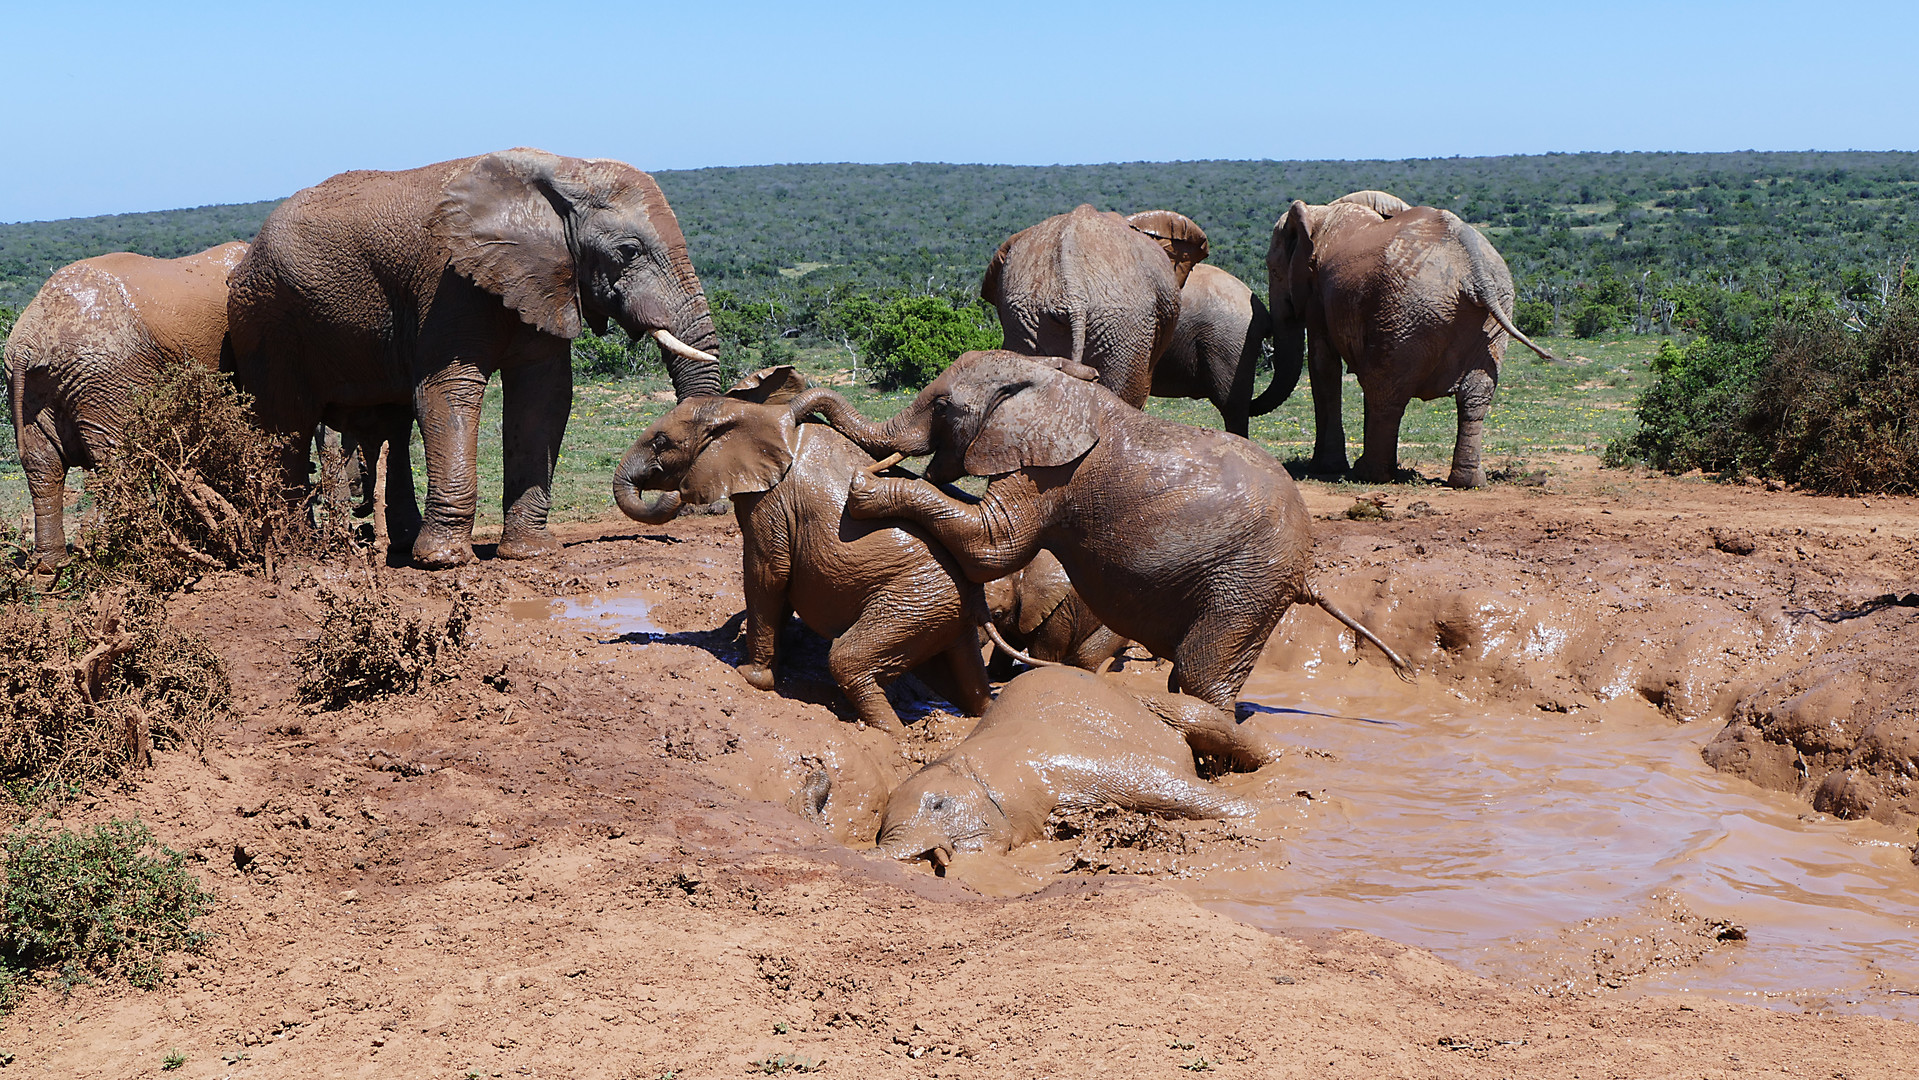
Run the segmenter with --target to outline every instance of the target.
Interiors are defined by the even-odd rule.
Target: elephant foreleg
[[[64,514],[65,479],[68,468],[58,448],[36,423],[26,422],[18,428],[18,455],[28,486],[34,511],[34,549],[37,561],[44,566],[65,553]]]
[[[472,561],[472,529],[477,500],[478,430],[487,374],[468,362],[452,361],[422,377],[415,389],[415,409],[422,435],[428,480],[424,519],[412,549],[415,561],[428,568],[445,568]]]
[[[1384,394],[1365,393],[1363,400],[1365,419],[1364,446],[1355,471],[1358,479],[1371,483],[1391,483],[1397,476],[1397,445],[1406,403],[1405,399]]]
[[[1482,369],[1474,369],[1464,375],[1456,392],[1458,426],[1454,453],[1447,485],[1457,488],[1475,488],[1484,486],[1486,478],[1481,459],[1483,428],[1496,390],[1496,380],[1492,374]]]
[[[501,369],[504,406],[502,433],[504,465],[504,527],[497,554],[503,558],[530,558],[554,552],[560,546],[547,530],[553,476],[572,401],[571,369],[564,355],[560,361]]]
[[[746,615],[744,637],[745,661],[736,668],[756,689],[773,690],[776,683],[780,633],[792,612],[788,602],[789,566],[781,551],[765,551],[750,538],[743,557],[744,570],[743,579]]]
[[[1032,513],[1017,510],[1001,494],[1005,486],[1018,485],[1031,490],[1033,482],[1018,472],[994,481],[977,506],[953,499],[925,481],[889,477],[875,478],[859,471],[854,477],[847,505],[848,514],[860,519],[898,517],[920,524],[949,552],[970,580],[982,584],[1013,573],[1029,563],[1040,548],[1040,531]]]
[[[1309,376],[1315,415],[1315,447],[1310,469],[1317,474],[1344,474],[1348,466],[1341,400],[1343,368],[1341,359],[1325,340],[1324,333],[1308,331]]]

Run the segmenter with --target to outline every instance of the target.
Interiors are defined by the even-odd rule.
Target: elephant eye
[[[639,244],[632,242],[619,244],[617,252],[620,262],[627,263],[634,261],[639,255],[642,249]]]

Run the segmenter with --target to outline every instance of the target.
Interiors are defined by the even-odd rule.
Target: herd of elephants
[[[1514,327],[1511,274],[1485,237],[1454,215],[1373,190],[1284,209],[1270,237],[1267,300],[1211,265],[1202,227],[1167,209],[1122,216],[1083,205],[1012,235],[991,258],[981,288],[1003,325],[1004,349],[963,354],[891,421],[874,424],[836,393],[779,367],[724,388],[714,322],[676,217],[652,176],[621,162],[516,149],[402,171],[348,171],[297,193],[273,210],[254,239],[171,261],[117,252],[59,269],[21,315],[4,350],[13,423],[34,509],[36,555],[50,562],[62,553],[65,474],[112,454],[132,405],[173,364],[218,367],[252,398],[260,427],[281,438],[289,494],[308,485],[312,437],[325,425],[351,439],[369,485],[385,448],[385,532],[423,568],[471,561],[482,397],[495,371],[503,385],[504,523],[496,554],[509,560],[552,553],[548,495],[573,397],[569,338],[613,324],[658,342],[679,403],[639,436],[612,477],[616,504],[631,518],[658,525],[688,506],[731,500],[743,536],[744,678],[772,690],[782,626],[793,613],[831,642],[829,670],[865,724],[903,730],[883,687],[910,670],[980,724],[968,739],[894,792],[878,837],[883,851],[945,865],[955,851],[1034,839],[1054,805],[1094,799],[1172,815],[1218,816],[1248,809],[1199,778],[1194,759],[1251,770],[1274,755],[1236,719],[1237,697],[1280,618],[1295,602],[1321,606],[1405,673],[1404,660],[1314,588],[1308,513],[1286,469],[1245,437],[1249,417],[1277,407],[1308,370],[1315,408],[1314,471],[1348,471],[1339,395],[1344,367],[1356,374],[1366,411],[1360,479],[1392,479],[1401,417],[1410,398],[1457,397],[1458,430],[1449,483],[1483,485],[1480,438],[1509,338],[1547,355]],[[1166,693],[1142,693],[1098,677],[1130,640],[1172,663]],[[1150,394],[1211,398],[1227,430],[1182,425],[1141,411]],[[1037,668],[991,696],[980,630]],[[423,439],[427,487],[421,507],[406,458],[415,422]],[[1254,376],[1267,337],[1274,351],[1274,383],[1255,399]],[[988,479],[979,497],[950,486],[965,475]],[[897,464],[930,454],[923,477]]]

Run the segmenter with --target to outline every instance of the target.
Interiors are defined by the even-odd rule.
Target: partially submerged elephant
[[[934,688],[970,715],[980,715],[989,693],[976,630],[986,615],[978,586],[966,580],[950,556],[921,529],[904,521],[852,521],[844,514],[849,485],[876,462],[830,426],[798,423],[790,403],[805,381],[786,366],[750,379],[725,396],[701,396],[683,401],[643,432],[626,454],[614,477],[615,500],[626,515],[651,525],[667,522],[684,506],[731,498],[742,533],[747,659],[739,670],[754,687],[770,690],[775,684],[780,629],[791,611],[818,633],[833,640],[828,667],[864,722],[895,732],[904,730],[882,687],[916,668]],[[666,493],[650,503],[642,491]]]
[[[1024,568],[985,584],[984,595],[993,622],[1008,643],[1034,659],[1077,667],[1089,671],[1099,671],[1128,644],[1125,639],[1100,622],[1071,583],[1058,559],[1042,548]],[[997,652],[989,669],[999,680],[1012,677],[1012,656]]]
[[[1251,738],[1227,714],[1185,695],[1135,693],[1098,676],[1071,668],[1043,668],[1022,674],[1005,686],[970,735],[956,747],[903,782],[888,798],[877,842],[880,852],[897,859],[929,858],[942,869],[957,851],[1003,851],[1041,837],[1047,818],[1054,810],[1114,803],[1128,809],[1189,818],[1248,816],[1256,809],[1199,778],[1195,755],[1211,757],[1246,771],[1278,758],[1278,749]]]
[[[1262,357],[1262,343],[1272,336],[1272,323],[1265,303],[1244,282],[1226,271],[1207,264],[1195,265],[1181,290],[1179,318],[1170,344],[1153,370],[1151,395],[1161,397],[1206,398],[1220,411],[1226,431],[1246,437],[1251,416],[1264,415],[1285,402],[1298,382],[1297,366],[1288,373],[1276,367],[1268,388],[1255,399],[1253,382]]]
[[[1295,201],[1273,229],[1267,260],[1276,370],[1297,372],[1303,360],[1309,368],[1315,411],[1314,472],[1345,473],[1347,462],[1341,403],[1342,360],[1356,376],[1365,401],[1364,449],[1354,472],[1364,481],[1389,482],[1396,475],[1398,435],[1405,407],[1411,398],[1457,397],[1458,429],[1448,484],[1457,487],[1482,487],[1481,440],[1509,337],[1549,360],[1552,356],[1513,325],[1514,290],[1507,264],[1479,232],[1447,210],[1409,206],[1387,193],[1366,190],[1322,206]]]
[[[891,421],[874,426],[836,394],[821,387],[804,392],[792,403],[795,416],[817,412],[871,454],[933,455],[925,476],[935,482],[970,475],[992,478],[977,506],[952,498],[927,481],[854,475],[847,510],[855,518],[901,518],[919,524],[950,552],[971,581],[988,582],[1025,566],[1042,548],[1055,554],[1092,612],[1113,631],[1174,662],[1168,685],[1230,712],[1270,633],[1293,602],[1314,602],[1382,649],[1402,671],[1407,665],[1366,629],[1328,603],[1307,580],[1313,539],[1305,505],[1284,467],[1244,438],[1148,416],[1092,380],[1093,371],[1058,357],[1042,360],[996,351],[965,353]]]
[[[68,468],[97,469],[119,444],[132,404],[155,385],[163,371],[178,364],[218,367],[227,329],[227,275],[249,250],[246,243],[233,242],[178,259],[158,259],[130,253],[107,254],[75,262],[55,272],[22,312],[5,344],[5,364],[19,457],[34,507],[34,551],[43,563],[65,552],[63,501]]]
[[[721,391],[714,325],[676,218],[652,176],[618,161],[564,157],[524,147],[397,172],[350,171],[297,193],[269,214],[249,253],[232,274],[229,310],[236,377],[270,431],[308,433],[332,410],[411,405],[421,427],[427,476],[426,508],[412,556],[425,567],[453,566],[471,560],[481,403],[490,377],[499,371],[503,384],[504,526],[498,552],[504,558],[533,557],[557,547],[546,526],[553,472],[571,405],[569,337],[616,322],[632,336],[658,340],[676,391],[682,398]],[[303,442],[288,452],[287,483],[303,484],[308,466]]]
[[[1128,217],[1082,205],[1014,234],[998,248],[982,281],[981,296],[998,310],[1006,349],[1026,355],[1066,357],[1097,370],[1100,382],[1134,407],[1143,407],[1152,386],[1154,369],[1171,340],[1180,314],[1180,291],[1193,267],[1207,257],[1205,232],[1187,217],[1168,211],[1148,211]]]

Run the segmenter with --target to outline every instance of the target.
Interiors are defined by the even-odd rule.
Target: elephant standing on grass
[[[891,421],[874,426],[828,389],[807,390],[792,403],[796,417],[817,412],[871,454],[933,455],[924,475],[937,483],[970,474],[992,478],[977,506],[953,499],[927,481],[854,475],[847,509],[852,518],[901,518],[927,529],[974,582],[988,582],[1026,566],[1042,547],[1056,556],[1087,606],[1112,631],[1174,661],[1168,688],[1197,697],[1230,713],[1271,631],[1293,602],[1316,603],[1386,652],[1399,669],[1406,665],[1367,630],[1330,605],[1307,580],[1313,542],[1306,507],[1284,468],[1245,438],[1148,416],[1095,382],[1093,370],[1059,358],[1039,360],[999,351],[965,353]]]
[[[1026,355],[1064,357],[1097,370],[1100,382],[1136,408],[1143,406],[1152,388],[1154,368],[1169,345],[1180,315],[1180,291],[1193,267],[1208,255],[1205,234],[1193,221],[1171,211],[1149,211],[1128,217],[1082,205],[1013,235],[997,250],[982,281],[981,296],[998,310],[1006,349]]]
[[[1254,379],[1262,357],[1262,343],[1272,336],[1272,323],[1265,303],[1239,278],[1212,265],[1195,265],[1180,292],[1180,312],[1173,338],[1153,372],[1152,396],[1209,399],[1220,412],[1227,432],[1248,436],[1250,417],[1267,414],[1284,402],[1297,384],[1299,371],[1281,372],[1277,367],[1267,391],[1254,398]]]
[[[20,316],[5,346],[5,364],[18,452],[34,507],[34,551],[42,565],[65,552],[63,502],[68,468],[97,469],[118,445],[133,403],[156,384],[164,370],[184,363],[212,369],[219,365],[227,328],[227,275],[249,250],[246,243],[234,242],[178,259],[158,259],[125,252],[81,260],[54,272]]]
[[[1365,406],[1364,446],[1355,473],[1367,482],[1390,482],[1396,474],[1398,435],[1405,407],[1411,398],[1457,397],[1458,431],[1448,484],[1455,487],[1482,487],[1481,440],[1509,337],[1549,360],[1552,356],[1513,326],[1514,290],[1507,264],[1479,232],[1447,210],[1410,206],[1383,192],[1367,190],[1322,206],[1295,201],[1273,229],[1267,260],[1276,370],[1297,372],[1303,361],[1309,369],[1315,409],[1314,472],[1340,474],[1348,468],[1340,399],[1343,362],[1357,376]]]
[[[531,558],[557,548],[546,526],[552,478],[572,400],[568,341],[588,325],[603,333],[611,319],[632,335],[656,338],[680,398],[721,391],[713,321],[675,216],[652,177],[624,163],[516,149],[399,172],[347,172],[295,194],[269,215],[247,256],[232,274],[229,312],[236,375],[269,431],[305,435],[330,413],[410,404],[421,428],[427,476],[426,511],[411,553],[420,565],[445,568],[471,560],[481,401],[493,372],[502,376],[505,522],[497,553],[504,558]],[[305,482],[308,452],[303,441],[290,449],[285,467],[290,487]]]

